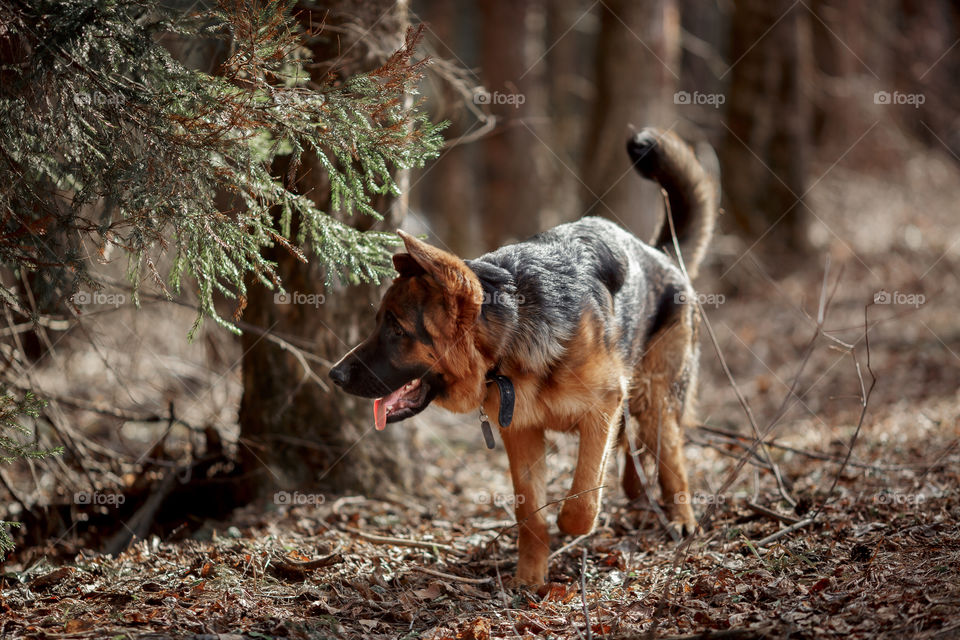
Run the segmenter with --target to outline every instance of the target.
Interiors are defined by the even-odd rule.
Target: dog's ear
[[[421,275],[425,272],[424,268],[408,253],[401,253],[393,255],[393,264],[400,277],[410,276],[411,277]]]
[[[408,256],[438,283],[447,297],[458,306],[458,315],[464,319],[477,317],[483,301],[483,292],[479,280],[462,259],[453,254],[428,244],[402,231],[396,231],[405,244],[408,254],[399,254],[394,257],[396,268],[403,274],[395,259],[401,256]],[[405,262],[407,258],[401,258]]]

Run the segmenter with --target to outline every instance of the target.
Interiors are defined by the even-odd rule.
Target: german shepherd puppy
[[[550,548],[547,522],[542,507],[546,502],[545,430],[579,433],[579,451],[569,499],[563,502],[557,521],[560,531],[577,536],[591,531],[597,519],[608,454],[618,443],[628,452],[622,484],[630,499],[642,498],[643,484],[630,453],[637,449],[656,458],[659,482],[672,526],[685,533],[697,526],[689,501],[681,429],[691,416],[698,366],[698,317],[691,281],[704,255],[716,218],[716,188],[687,145],[671,134],[647,128],[629,140],[626,148],[637,171],[665,189],[673,224],[661,222],[651,247],[609,220],[591,217],[559,226],[527,240],[467,261],[399,231],[407,251],[392,258],[399,275],[382,298],[374,333],[334,365],[329,375],[345,392],[374,399],[375,428],[414,416],[431,403],[461,414],[482,408],[489,416],[498,416],[516,496],[515,513],[519,526],[517,583],[535,585],[546,581]],[[687,275],[670,255],[677,246]]]

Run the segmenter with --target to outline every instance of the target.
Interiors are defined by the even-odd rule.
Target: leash
[[[509,427],[512,421],[515,405],[515,389],[513,383],[507,376],[497,373],[499,365],[489,372],[486,377],[487,382],[495,382],[498,388],[500,399],[500,403],[498,415],[498,423],[501,428]],[[487,449],[495,449],[495,441],[489,420],[481,403],[479,410],[479,416],[481,423],[481,428]]]

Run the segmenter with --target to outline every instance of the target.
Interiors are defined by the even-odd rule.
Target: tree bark
[[[669,127],[673,124],[673,98],[680,69],[679,19],[675,0],[653,0],[646,2],[617,0],[601,3],[601,27],[597,42],[595,66],[596,95],[588,130],[582,170],[585,214],[605,216],[623,224],[639,235],[653,227],[659,215],[658,190],[635,176],[625,150],[626,141],[631,132],[631,125],[638,130],[649,125]]]
[[[743,234],[751,240],[761,240],[760,251],[776,258],[766,261],[772,272],[783,274],[796,262],[789,258],[803,256],[810,248],[807,237],[808,215],[803,199],[807,183],[809,138],[811,134],[809,102],[802,92],[804,77],[809,71],[810,50],[805,35],[809,15],[805,6],[792,4],[787,0],[738,0],[732,23],[729,81],[726,118],[727,132],[721,150],[721,163],[727,210]]]
[[[534,85],[530,78],[538,72],[538,63],[525,55],[528,31],[527,23],[532,3],[527,0],[486,0],[480,5],[481,23],[481,72],[484,85],[488,91],[490,112],[497,117],[497,128],[481,142],[483,178],[481,216],[485,251],[497,247],[509,240],[524,239],[540,230],[539,211],[540,201],[535,159],[542,151],[544,136],[533,133],[537,127],[529,121]]]
[[[409,461],[409,425],[399,425],[380,433],[374,432],[371,401],[356,399],[329,386],[325,388],[306,378],[301,364],[292,354],[254,332],[246,331],[242,337],[243,393],[239,417],[241,434],[240,462],[250,482],[248,488],[257,494],[276,487],[308,491],[382,493],[386,488],[407,485],[412,470]],[[332,362],[361,340],[372,327],[375,306],[383,290],[373,285],[323,287],[325,276],[314,264],[302,264],[281,247],[268,251],[270,260],[275,260],[287,291],[316,295],[321,304],[277,304],[274,292],[251,281],[244,320],[295,343],[308,345],[308,350]],[[330,2],[313,9],[312,25],[326,24],[319,35],[310,45],[317,63],[311,71],[319,81],[330,71],[342,78],[374,68],[382,61],[382,51],[399,49],[407,21],[405,3],[379,0],[372,2]],[[314,199],[320,208],[342,218],[341,212],[330,211],[330,192],[326,174],[313,155],[305,154],[301,167],[290,177],[284,162],[277,162],[276,172],[289,180],[289,187]],[[395,229],[400,223],[405,209],[403,203],[384,199],[377,207],[386,217],[381,223],[358,214],[347,221],[359,228]],[[306,10],[297,15],[305,23],[311,18]],[[326,368],[316,372],[326,381]]]

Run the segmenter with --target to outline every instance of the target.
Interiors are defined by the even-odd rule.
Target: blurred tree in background
[[[872,126],[901,130],[932,148],[945,148],[960,158],[960,93],[952,80],[960,67],[960,10],[949,0],[885,0],[875,3],[816,0],[809,2],[739,0],[729,3],[677,0],[634,2],[564,0],[515,3],[496,20],[483,18],[498,10],[494,2],[452,13],[438,0],[420,0],[412,4],[415,15],[426,20],[445,11],[442,30],[427,28],[427,46],[476,71],[471,79],[488,90],[524,95],[523,109],[481,104],[496,124],[480,149],[445,153],[424,175],[446,175],[448,162],[475,176],[477,197],[464,199],[461,181],[423,179],[410,194],[419,222],[443,240],[455,236],[458,228],[483,228],[472,244],[472,255],[496,247],[503,239],[521,238],[534,231],[590,213],[615,219],[645,238],[659,216],[659,202],[633,174],[621,147],[632,126],[653,125],[675,130],[693,143],[709,143],[717,157],[701,144],[702,160],[715,171],[723,189],[722,227],[751,247],[773,276],[786,274],[811,248],[809,234],[814,215],[804,195],[826,168],[843,158],[869,170],[894,165],[887,146],[859,138]],[[468,109],[454,110],[449,103],[461,98],[428,89],[430,106],[452,117],[455,130],[475,130],[482,122]],[[875,93],[922,94],[921,104],[877,104]],[[498,200],[515,203],[506,217]]]

